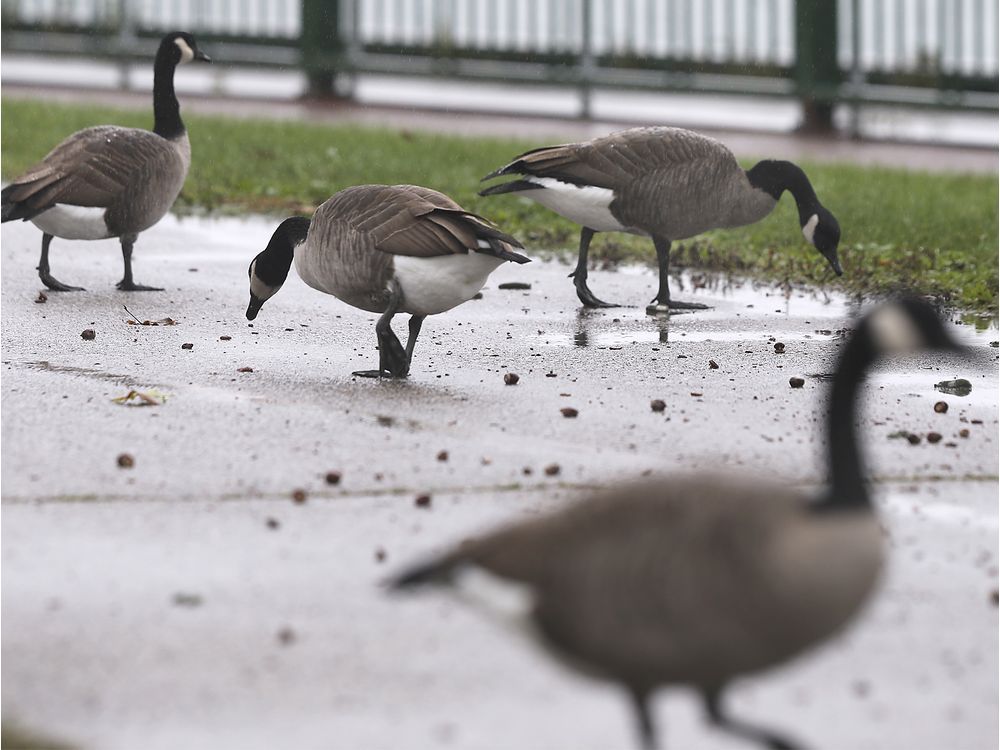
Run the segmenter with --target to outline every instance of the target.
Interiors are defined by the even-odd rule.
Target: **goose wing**
[[[143,182],[163,173],[172,173],[179,168],[186,170],[176,149],[166,140],[150,131],[112,126],[99,126],[78,131],[59,144],[40,162],[15,179],[3,191],[5,220],[16,218],[29,219],[58,203],[91,207],[111,207],[119,200],[128,196]]]
[[[665,127],[648,127],[625,130],[589,141],[540,148],[524,153],[507,165],[486,176],[484,180],[506,174],[516,174],[551,178],[577,185],[588,185],[619,190],[643,176],[675,172],[687,165],[712,161],[738,166],[732,153],[720,142],[689,130]]]
[[[454,254],[465,254],[471,251],[488,253],[504,259],[523,263],[529,260],[513,250],[523,247],[517,239],[499,230],[484,218],[466,211],[450,198],[430,189],[412,185],[378,186],[372,185],[359,189],[350,195],[352,223],[357,230],[369,234],[376,250],[390,254],[424,258]]]

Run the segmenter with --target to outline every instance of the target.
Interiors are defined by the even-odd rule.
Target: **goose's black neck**
[[[274,232],[266,248],[258,257],[255,264],[254,271],[259,278],[266,283],[273,286],[279,286],[284,283],[293,260],[295,247],[305,241],[310,225],[310,219],[305,217],[290,217],[282,222]]]
[[[792,193],[799,211],[800,221],[803,226],[819,205],[817,196],[808,178],[801,168],[791,162],[776,160],[765,160],[758,163],[745,173],[753,187],[762,190],[772,196],[775,200],[779,200],[782,193],[786,190]]]
[[[180,110],[174,88],[174,73],[176,68],[178,50],[175,44],[165,41],[159,48],[154,64],[153,106],[154,110],[154,133],[171,140],[182,136],[186,131],[180,116]]]
[[[857,395],[868,368],[874,358],[874,350],[866,327],[860,326],[848,343],[841,357],[833,383],[828,419],[828,442],[830,473],[830,481],[827,494],[816,507],[823,511],[868,509],[872,506],[864,478],[864,468],[860,455],[855,425]]]

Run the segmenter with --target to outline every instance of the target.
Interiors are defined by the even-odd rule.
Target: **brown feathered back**
[[[527,262],[527,258],[514,251],[522,245],[479,216],[466,211],[448,196],[428,188],[410,185],[361,185],[339,191],[318,208],[314,215],[306,244],[296,252],[295,260],[297,272],[310,286],[332,294],[357,307],[374,312],[383,312],[388,300],[387,284],[392,276],[392,256],[431,257],[477,252],[516,262]]]
[[[190,147],[186,134],[171,141],[147,130],[109,126],[97,126],[78,131],[59,144],[40,162],[12,181],[4,191],[5,219],[30,219],[59,203],[78,206],[107,208],[106,223],[114,235],[139,233],[156,223],[171,207],[182,187],[190,164]]]

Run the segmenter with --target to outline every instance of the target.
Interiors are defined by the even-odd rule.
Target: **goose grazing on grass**
[[[4,222],[19,219],[33,222],[43,233],[38,271],[41,282],[53,291],[77,291],[83,288],[63,284],[51,276],[48,253],[53,237],[81,240],[120,238],[125,273],[117,288],[126,291],[161,291],[133,282],[131,259],[133,247],[139,233],[156,224],[172,206],[183,185],[191,161],[190,145],[174,90],[173,79],[176,66],[195,60],[210,62],[189,33],[172,32],[163,37],[155,57],[153,99],[154,131],[113,126],[95,126],[76,132],[59,144],[42,160],[1,191],[0,219]]]
[[[934,310],[919,300],[903,300],[880,307],[862,319],[842,355],[833,384],[828,419],[829,485],[812,498],[782,484],[765,484],[708,476],[651,480],[616,488],[548,516],[520,523],[471,541],[392,580],[395,589],[431,584],[451,586],[461,596],[517,624],[568,664],[622,684],[634,704],[643,747],[654,748],[656,741],[649,698],[662,685],[689,685],[701,694],[709,722],[718,729],[775,750],[801,747],[776,732],[733,718],[722,705],[723,692],[733,679],[778,665],[833,635],[855,617],[877,583],[883,556],[882,532],[865,484],[854,425],[857,394],[868,367],[881,355],[927,347],[955,348]]]
[[[688,130],[666,127],[643,127],[621,131],[585,142],[545,147],[526,152],[507,165],[483,177],[483,181],[511,173],[521,178],[486,188],[479,195],[521,193],[582,226],[578,262],[572,275],[580,301],[587,307],[615,307],[597,298],[587,286],[587,254],[594,233],[617,231],[651,237],[656,250],[659,270],[659,291],[647,310],[650,314],[677,309],[705,309],[707,305],[671,300],[668,282],[670,242],[689,238],[712,229],[738,227],[758,222],[773,210],[784,190],[790,190],[797,204],[802,235],[826,258],[836,275],[842,274],[837,252],[841,229],[833,215],[821,205],[805,173],[792,162],[765,160],[744,171],[728,148],[716,140]]]
[[[293,258],[299,275],[306,284],[361,309],[382,314],[376,325],[379,353],[379,369],[353,373],[365,377],[407,377],[415,343],[425,316],[447,311],[469,300],[482,288],[489,274],[505,261],[527,263],[529,259],[513,250],[523,245],[479,216],[465,211],[449,197],[431,189],[410,185],[361,185],[338,192],[319,207],[312,218],[291,217],[280,224],[266,248],[249,264],[250,302],[245,316],[253,321],[264,302],[278,291],[287,277]],[[409,334],[405,350],[390,327],[393,316],[399,312],[410,313]]]

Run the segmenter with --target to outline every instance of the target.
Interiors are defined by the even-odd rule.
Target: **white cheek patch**
[[[268,300],[278,289],[266,284],[256,276],[255,270],[256,260],[254,260],[250,267],[250,291],[253,296],[261,300]]]
[[[870,330],[875,346],[878,351],[889,353],[901,353],[914,351],[922,346],[924,342],[924,338],[910,316],[899,306],[895,304],[888,304],[873,313],[869,319]]]
[[[174,40],[181,52],[181,59],[179,64],[184,64],[193,60],[195,55],[193,51],[186,41],[182,37],[178,37]]]
[[[802,232],[804,237],[810,244],[814,244],[814,236],[815,230],[819,222],[819,218],[817,214],[813,214],[802,227]]]

